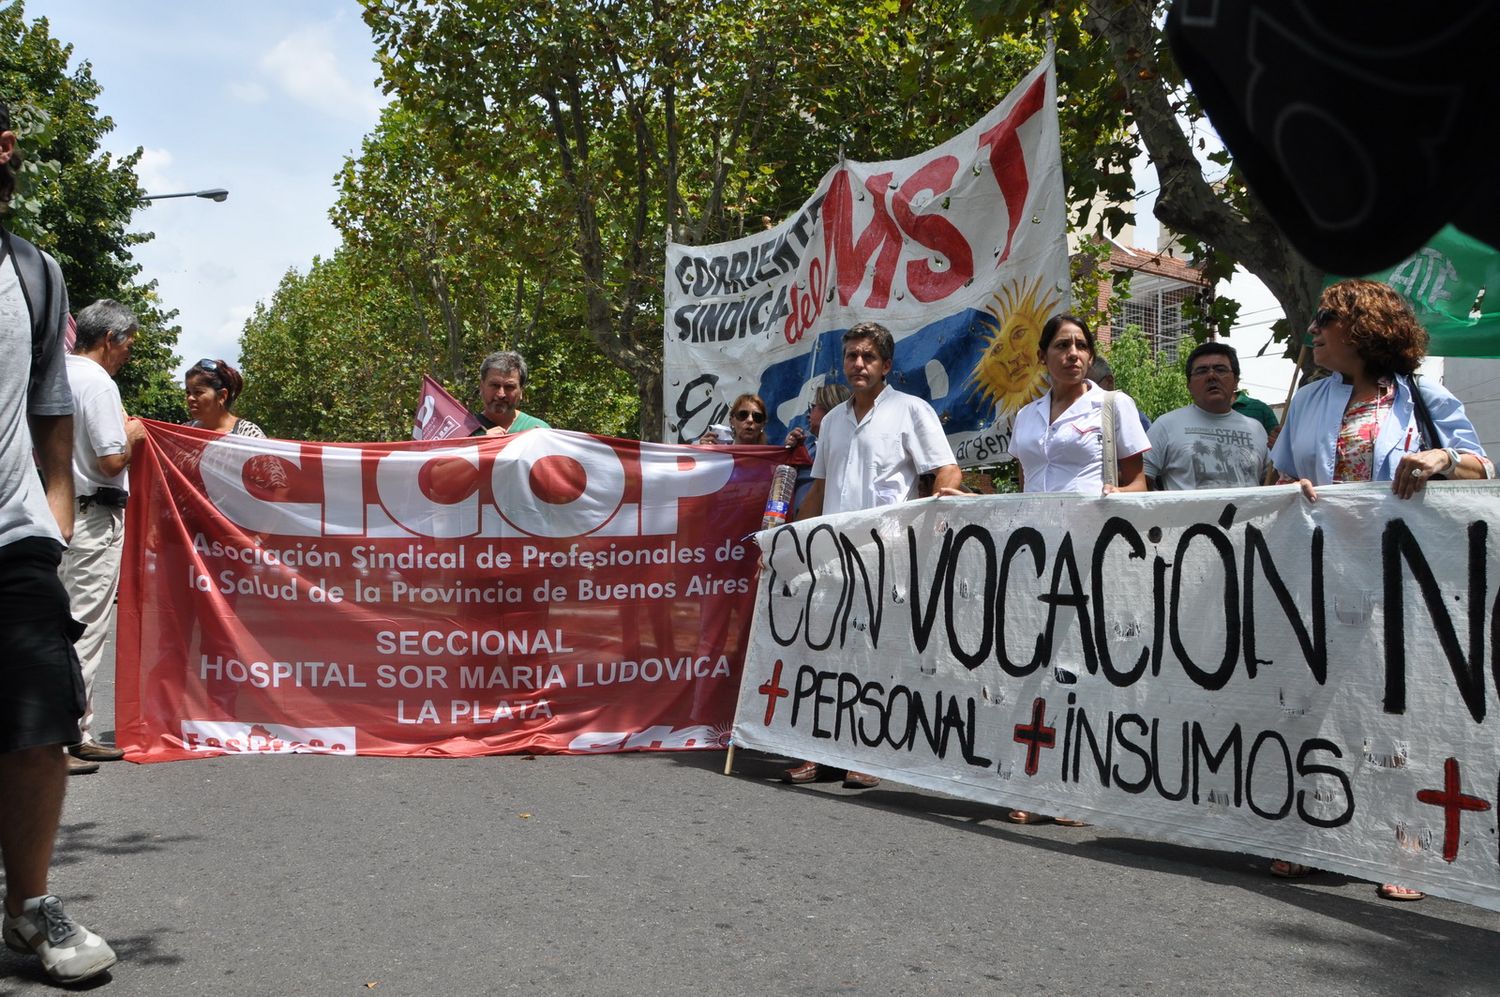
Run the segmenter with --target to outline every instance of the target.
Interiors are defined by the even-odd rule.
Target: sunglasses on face
[[[758,424],[765,422],[766,418],[765,413],[751,410],[739,410],[734,413],[734,418],[740,421],[750,420]]]
[[[1324,308],[1315,313],[1311,323],[1313,327],[1320,328],[1333,322],[1339,320],[1340,316],[1334,309]]]

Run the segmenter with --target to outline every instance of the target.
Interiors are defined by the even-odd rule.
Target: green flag
[[[1500,251],[1448,225],[1425,246],[1392,269],[1369,275],[1370,279],[1388,283],[1412,305],[1418,320],[1430,333],[1430,355],[1460,357],[1500,357]],[[1480,291],[1490,289],[1481,299]]]

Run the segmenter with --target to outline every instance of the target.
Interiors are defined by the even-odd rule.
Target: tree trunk
[[[640,384],[640,409],[638,427],[638,438],[645,441],[662,442],[663,438],[664,415],[663,408],[663,373],[659,362],[654,367],[638,373],[638,380]]]
[[[1283,308],[1292,330],[1304,328],[1315,310],[1323,275],[1302,257],[1271,221],[1251,192],[1242,215],[1203,178],[1203,169],[1173,105],[1173,96],[1166,81],[1174,76],[1153,63],[1151,54],[1165,44],[1155,22],[1157,4],[1147,0],[1088,0],[1088,29],[1107,40],[1116,73],[1129,95],[1134,122],[1157,171],[1161,186],[1153,214],[1169,229],[1193,237],[1226,253],[1264,282]]]

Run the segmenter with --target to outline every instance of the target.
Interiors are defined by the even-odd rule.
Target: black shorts
[[[44,538],[28,538],[0,547],[0,657],[0,753],[41,746],[75,744],[80,740],[79,723],[85,708],[85,693],[80,665],[72,644],[84,629],[70,616],[68,596],[57,574],[63,547],[55,541]]]

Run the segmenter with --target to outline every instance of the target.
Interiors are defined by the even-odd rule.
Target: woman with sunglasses
[[[1315,486],[1354,481],[1390,481],[1392,493],[1409,499],[1432,478],[1479,479],[1494,477],[1494,470],[1460,401],[1439,384],[1422,380],[1420,388],[1440,440],[1423,440],[1413,391],[1417,384],[1413,374],[1427,353],[1428,336],[1402,297],[1385,283],[1350,278],[1325,288],[1310,328],[1313,362],[1333,375],[1304,387],[1293,398],[1271,456],[1283,483],[1298,482],[1309,500],[1316,501]]]
[[[1021,408],[1015,417],[1010,450],[1021,463],[1024,492],[1072,492],[1097,496],[1106,492],[1145,491],[1144,454],[1151,447],[1133,398],[1122,392],[1114,393],[1116,485],[1105,484],[1103,435],[1104,389],[1087,377],[1097,353],[1094,334],[1083,320],[1073,315],[1057,315],[1047,321],[1039,336],[1038,359],[1046,369],[1051,387],[1041,398]]]
[[[767,445],[765,426],[767,418],[767,408],[764,402],[758,395],[747,393],[737,397],[730,408],[731,430],[733,437],[730,445]],[[710,429],[704,433],[698,442],[705,445],[720,443],[715,437],[714,431]]]
[[[204,358],[192,366],[185,376],[186,402],[190,417],[188,426],[255,438],[266,438],[264,431],[257,425],[232,413],[231,407],[243,389],[244,383],[240,372],[224,361]]]
[[[191,420],[185,425],[249,438],[266,439],[266,434],[256,423],[233,414],[230,408],[243,390],[244,382],[239,371],[224,361],[205,358],[192,366],[185,376],[186,402]],[[269,488],[282,488],[287,484],[286,472],[280,460],[269,456],[257,456],[248,465],[256,481]]]
[[[1416,410],[1414,373],[1427,352],[1428,336],[1404,300],[1390,286],[1369,280],[1348,279],[1325,288],[1310,328],[1314,363],[1332,375],[1304,387],[1294,396],[1270,456],[1284,483],[1298,483],[1309,501],[1317,501],[1316,486],[1355,481],[1391,481],[1391,491],[1404,500],[1419,492],[1431,478],[1472,479],[1494,477],[1494,471],[1460,402],[1438,383],[1422,382],[1419,387],[1440,440],[1424,440]],[[1270,865],[1273,876],[1296,879],[1316,872],[1313,867],[1278,859]],[[1384,899],[1410,901],[1423,899],[1423,893],[1387,882],[1377,891]]]

